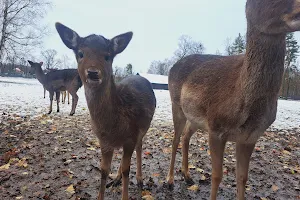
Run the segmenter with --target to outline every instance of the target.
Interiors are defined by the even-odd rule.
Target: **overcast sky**
[[[194,40],[201,41],[205,47],[205,53],[215,53],[218,49],[222,54],[224,51],[226,38],[235,38],[239,32],[244,34],[246,30],[245,9],[245,4],[246,0],[228,0],[224,1],[214,0],[154,0],[150,1],[134,0],[109,0],[105,1],[93,0],[78,1],[70,0],[54,0],[54,5],[45,19],[46,23],[51,26],[52,34],[45,39],[45,49],[51,48],[56,50],[60,55],[67,54],[74,63],[75,59],[72,51],[67,48],[62,42],[55,29],[54,24],[58,21],[73,29],[81,36],[86,36],[93,33],[102,35],[109,39],[119,34],[129,31],[133,31],[133,37],[127,48],[119,55],[114,59],[114,66],[124,67],[127,63],[132,63],[135,72],[146,72],[153,60],[161,60],[172,56],[177,47],[179,37],[184,34],[191,36]],[[297,34],[297,39],[300,39],[299,34]]]

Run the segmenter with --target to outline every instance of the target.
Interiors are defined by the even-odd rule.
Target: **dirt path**
[[[96,138],[91,132],[88,114],[78,114],[72,117],[53,114],[49,116],[41,115],[34,118],[17,116],[12,113],[1,113],[0,128],[0,200],[21,199],[96,199],[98,189],[100,185],[100,173],[99,164],[101,160],[99,144]],[[177,155],[176,168],[175,187],[172,192],[165,187],[165,180],[168,170],[171,151],[171,145],[173,128],[171,124],[156,120],[152,125],[145,139],[143,150],[143,166],[144,188],[142,192],[137,189],[135,177],[136,166],[135,153],[133,157],[130,178],[130,195],[132,199],[141,199],[141,196],[150,195],[156,199],[208,199],[209,195],[211,166],[207,139],[207,134],[199,132],[193,136],[190,149],[189,156],[191,174],[197,186],[189,188],[185,183],[180,175],[181,157],[181,150],[179,149]],[[300,133],[296,130],[288,131],[269,131],[260,139],[252,156],[247,191],[247,199],[300,199]],[[234,199],[236,190],[234,144],[228,143],[225,154],[224,163],[224,177],[219,190],[219,199]],[[106,199],[121,199],[121,187],[106,189]],[[115,150],[112,166],[112,178],[118,169],[122,151]]]

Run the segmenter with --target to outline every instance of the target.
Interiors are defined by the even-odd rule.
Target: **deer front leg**
[[[226,142],[211,133],[209,133],[209,145],[211,154],[212,170],[211,192],[211,200],[216,200],[217,196],[218,189],[222,179],[223,173],[223,158],[224,150]]]
[[[60,91],[56,91],[56,95],[57,107],[57,112],[59,112],[59,108],[60,98]]]
[[[52,105],[54,93],[54,91],[49,91],[50,102],[50,106],[48,114],[51,114],[52,110]]]
[[[248,178],[248,174],[250,158],[252,154],[255,144],[245,144],[237,142],[236,147],[236,156],[237,160],[236,167],[237,190],[237,199],[240,200],[244,200],[245,198],[245,186],[247,182]]]
[[[184,135],[182,138],[182,173],[187,184],[189,185],[193,185],[194,183],[194,182],[191,177],[189,172],[188,163],[188,158],[189,144],[191,136],[195,133],[196,129],[197,128],[192,127],[192,124],[188,121],[187,120],[184,130]]]
[[[44,97],[45,99],[46,90],[44,86]]]
[[[123,148],[122,166],[122,200],[128,200],[129,198],[128,192],[129,178],[130,167],[132,154],[134,150],[135,146],[130,144],[128,145],[124,145]]]
[[[101,149],[102,154],[101,169],[101,183],[100,190],[98,196],[98,200],[104,200],[104,196],[105,192],[107,178],[110,172],[111,163],[113,155],[113,150],[110,150],[108,151],[104,149]]]

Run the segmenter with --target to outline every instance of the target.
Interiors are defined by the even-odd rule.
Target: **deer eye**
[[[78,55],[81,60],[84,56],[83,51],[79,50]]]

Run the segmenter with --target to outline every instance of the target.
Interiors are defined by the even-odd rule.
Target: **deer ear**
[[[31,65],[35,64],[31,61],[29,60],[28,60],[28,63]]]
[[[133,35],[133,33],[132,32],[128,32],[117,36],[112,39],[111,38],[110,45],[110,49],[113,53],[115,55],[121,53],[127,46],[131,40]]]
[[[60,36],[60,37],[65,45],[69,48],[75,50],[73,49],[77,49],[80,37],[76,32],[64,25],[58,22],[56,22],[55,25],[56,29]]]

